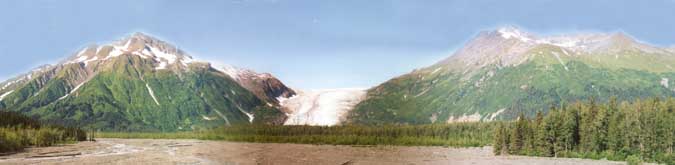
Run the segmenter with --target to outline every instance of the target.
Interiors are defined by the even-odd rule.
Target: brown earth
[[[245,143],[216,141],[186,140],[120,139],[100,139],[96,142],[89,142],[42,148],[28,148],[24,152],[8,155],[0,156],[0,164],[224,164],[228,165],[267,164],[328,164],[332,165],[355,164],[448,164],[553,164],[561,165],[568,164],[625,164],[621,162],[615,162],[603,160],[528,157],[520,156],[493,156],[490,147],[476,148],[415,147],[391,146],[344,146],[322,145],[288,144]]]

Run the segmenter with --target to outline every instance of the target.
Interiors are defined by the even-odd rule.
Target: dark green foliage
[[[499,126],[495,131],[495,153],[503,153],[507,151],[512,154],[563,157],[577,157],[597,159],[606,158],[610,160],[625,160],[632,162],[644,161],[671,164],[675,163],[675,155],[673,151],[675,144],[675,99],[669,98],[664,101],[658,98],[637,101],[630,103],[624,102],[617,106],[615,99],[606,104],[597,104],[592,98],[587,102],[571,104],[560,109],[552,108],[547,115],[533,119],[523,118],[513,123],[509,123],[505,126]],[[528,138],[524,132],[534,132],[534,138]],[[536,145],[532,147],[523,147],[523,145],[531,143]],[[507,132],[511,132],[511,136],[503,136]]]
[[[499,155],[507,153],[509,150],[510,144],[509,146],[510,140],[510,136],[507,131],[509,130],[507,125],[500,123],[493,132],[494,132],[493,147],[493,152],[495,155]]]
[[[328,127],[324,126],[285,126],[263,125],[243,125],[221,128],[207,131],[169,133],[104,133],[99,137],[118,138],[193,138],[211,140],[221,140],[251,142],[276,143],[332,144],[335,145],[414,145],[437,146],[453,146],[472,147],[488,145],[492,139],[492,131],[496,123],[463,123],[451,124],[417,125],[411,126],[407,125],[361,126],[353,125]]]
[[[16,126],[31,127],[35,128],[40,126],[39,122],[29,117],[16,112],[11,112],[0,110],[0,119],[1,117],[0,123],[0,127],[9,127]]]
[[[629,165],[639,165],[642,161],[639,156],[633,155],[631,155],[627,157],[626,160],[628,164]]]
[[[86,138],[86,132],[77,128],[70,128],[47,125],[43,125],[39,122],[15,112],[7,112],[0,109],[0,118],[4,119],[0,121],[0,153],[18,151],[29,146],[35,146],[40,147],[51,146],[60,143],[64,143],[76,141],[84,141]]]

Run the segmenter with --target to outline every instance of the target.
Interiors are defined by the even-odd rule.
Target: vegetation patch
[[[324,144],[333,145],[393,145],[416,146],[444,146],[467,147],[476,147],[489,145],[492,140],[492,132],[497,122],[490,123],[466,123],[444,124],[420,125],[395,125],[373,126],[354,125],[336,126],[331,127],[323,126],[285,126],[263,125],[241,125],[229,127],[224,127],[207,131],[160,133],[118,132],[111,132],[101,133],[96,137],[115,138],[139,138],[162,139],[188,139],[221,140],[243,142],[276,143]]]
[[[605,104],[598,104],[592,99],[587,102],[580,102],[551,109],[547,115],[537,114],[535,118],[531,119],[522,114],[517,122],[507,123],[501,123],[496,127],[494,141],[494,154],[509,154],[554,157],[570,157],[596,159],[602,159],[628,161],[631,165],[643,161],[670,164],[675,164],[675,155],[673,151],[675,144],[675,99],[671,98],[664,100],[656,99],[639,100],[632,102],[623,102],[618,105],[614,98]]]
[[[86,132],[80,129],[63,127],[50,125],[44,125],[35,120],[15,112],[6,112],[0,110],[0,130],[0,153],[13,152],[19,151],[30,146],[42,147],[51,146],[56,144],[67,143],[87,140]]]

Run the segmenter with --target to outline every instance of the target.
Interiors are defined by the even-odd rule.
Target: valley
[[[517,156],[493,156],[491,147],[457,148],[433,147],[374,146],[345,146],[321,145],[262,143],[247,143],[197,140],[136,139],[98,139],[98,142],[87,142],[44,148],[30,148],[27,152],[19,154],[0,156],[0,164],[134,164],[140,162],[155,164],[295,164],[417,164],[555,164],[565,165],[570,164],[622,164],[624,163],[604,160],[595,160],[564,158],[548,158]],[[41,155],[56,155],[53,157],[35,157]],[[68,153],[76,153],[73,157]]]
[[[57,63],[42,66],[0,83],[0,110],[22,115],[29,119],[57,126],[49,129],[40,129],[12,122],[0,129],[0,140],[12,141],[12,145],[0,144],[4,151],[26,151],[15,153],[2,153],[0,163],[92,164],[146,162],[188,164],[295,164],[308,162],[312,164],[490,164],[497,162],[508,164],[612,164],[617,162],[551,158],[536,158],[512,155],[583,158],[638,162],[672,163],[673,115],[675,69],[671,66],[675,61],[675,53],[670,49],[649,45],[621,32],[540,36],[512,27],[504,27],[481,32],[454,53],[432,65],[416,69],[369,88],[344,88],[311,90],[290,88],[273,75],[218,62],[201,61],[174,45],[143,33],[135,33],[113,42],[88,46]],[[68,144],[86,139],[85,129],[103,137],[100,141]],[[29,147],[58,145],[47,149]],[[36,134],[48,140],[34,138],[31,134]]]

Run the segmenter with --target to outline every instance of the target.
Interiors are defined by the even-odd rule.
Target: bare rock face
[[[240,68],[228,65],[228,66],[217,67],[218,69],[230,76],[233,79],[260,98],[279,106],[278,98],[287,98],[296,95],[296,92],[292,89],[288,87],[275,77],[268,73],[258,73],[254,71],[247,69]]]

